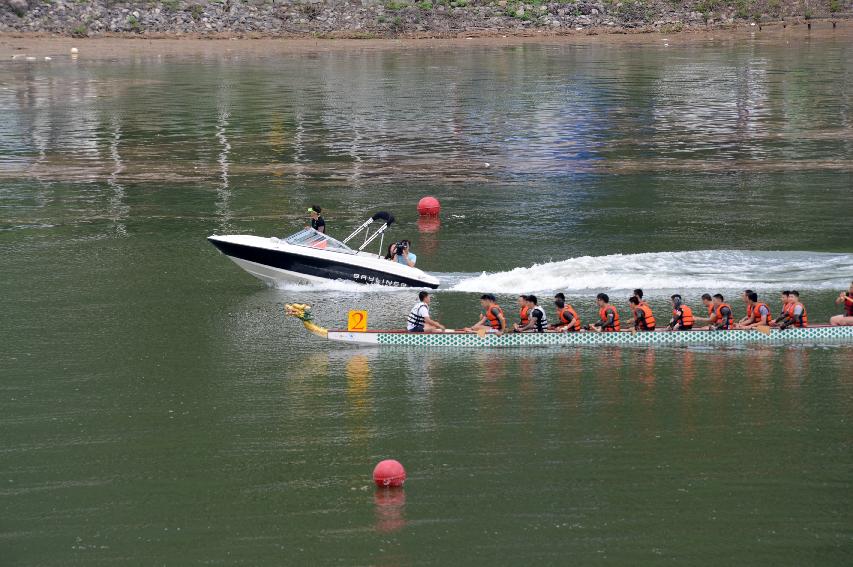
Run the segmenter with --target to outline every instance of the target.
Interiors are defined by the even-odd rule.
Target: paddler
[[[748,317],[742,320],[744,322],[738,325],[738,328],[748,329],[760,326],[769,326],[772,320],[771,312],[766,304],[758,300],[758,294],[748,289],[747,302],[747,311]]]
[[[637,298],[639,305],[645,304],[643,297],[643,290],[638,288],[633,290],[632,297]],[[626,323],[626,327],[636,327],[636,318],[634,315],[634,311],[629,299],[629,306],[632,316]]]
[[[581,330],[581,320],[571,305],[565,302],[565,296],[561,291],[554,296],[554,302],[557,309],[557,323],[550,326],[551,330],[559,332],[576,332]]]
[[[639,331],[654,331],[656,326],[656,322],[651,309],[649,305],[642,301],[635,294],[629,298],[629,307],[633,314],[634,330]]]
[[[771,326],[778,326],[779,322],[785,318],[788,314],[791,308],[788,298],[790,292],[789,290],[785,290],[780,292],[780,301],[781,305],[780,310],[780,316],[776,319],[771,321]]]
[[[518,331],[519,327],[525,327],[529,324],[530,320],[529,313],[529,307],[527,303],[527,295],[522,294],[518,296],[517,301],[517,305],[519,309],[520,322],[513,325],[514,331]]]
[[[672,314],[672,318],[668,326],[669,330],[691,330],[694,324],[695,320],[692,309],[682,302],[682,297],[678,294],[671,295],[671,301],[673,309]]]
[[[444,325],[430,318],[429,307],[431,300],[430,292],[424,291],[419,292],[419,302],[412,309],[407,318],[407,331],[415,333],[432,332],[446,329]]]
[[[597,332],[617,332],[621,330],[618,312],[613,306],[609,304],[609,296],[605,293],[599,293],[596,298],[596,302],[599,308],[599,320],[595,323],[593,323],[591,328]]]
[[[514,325],[515,332],[534,332],[541,333],[545,331],[548,326],[547,318],[544,310],[538,304],[538,298],[534,295],[525,295],[525,307],[527,308],[528,322],[525,326]]]
[[[791,326],[799,328],[808,326],[808,319],[805,306],[800,301],[799,292],[795,290],[788,291],[788,299],[789,309],[776,319],[780,329],[785,329]]]
[[[712,302],[714,309],[714,314],[711,328],[717,330],[729,330],[735,327],[733,312],[730,305],[725,303],[724,296],[718,293],[713,296]]]
[[[475,332],[481,329],[485,329],[489,332],[495,333],[499,335],[506,331],[507,326],[503,311],[497,304],[495,296],[488,293],[481,296],[480,301],[483,311],[479,321],[474,325],[463,330],[470,332]]]
[[[834,326],[853,326],[853,282],[852,282],[847,292],[841,292],[835,302],[837,304],[842,304],[845,314],[833,316],[830,320],[830,324]]]
[[[709,330],[716,320],[716,315],[712,297],[710,294],[706,293],[701,296],[701,300],[703,304],[707,309],[708,317],[702,317],[696,316],[694,317],[695,323],[709,323]]]
[[[746,306],[746,316],[739,321],[738,322],[738,326],[750,325],[753,321],[753,309],[748,299],[749,295],[753,293],[753,291],[749,289],[742,291],[741,298]]]

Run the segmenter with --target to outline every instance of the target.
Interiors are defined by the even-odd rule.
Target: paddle
[[[479,327],[477,331],[477,335],[481,338],[485,338],[487,334],[487,329],[483,327]]]
[[[771,331],[771,327],[767,325],[759,325],[755,327],[752,328],[763,334],[768,335],[769,335]]]

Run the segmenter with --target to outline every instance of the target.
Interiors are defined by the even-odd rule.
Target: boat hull
[[[541,346],[572,346],[605,345],[641,346],[662,345],[728,345],[751,344],[821,344],[843,342],[853,342],[853,327],[816,326],[805,328],[773,329],[767,334],[752,330],[708,331],[704,330],[674,331],[599,333],[590,332],[568,333],[515,333],[498,336],[491,334],[481,337],[474,333],[411,333],[391,331],[381,331],[360,333],[337,330],[328,330],[328,340],[358,345],[386,345],[426,347],[497,348]]]
[[[253,245],[246,242],[264,244],[271,239],[242,236],[212,236],[207,239],[219,250],[247,272],[270,285],[285,283],[311,283],[332,280],[341,280],[364,284],[372,284],[398,287],[437,288],[439,284],[437,279],[415,268],[393,264],[387,260],[377,259],[374,255],[344,254],[316,250],[306,254],[303,248],[285,244],[280,241],[274,245]]]
[[[227,257],[249,274],[272,286],[285,283],[306,284],[318,283],[328,281],[328,278],[311,276],[307,274],[285,270],[253,262],[232,256]]]

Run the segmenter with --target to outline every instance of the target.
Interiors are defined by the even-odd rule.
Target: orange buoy
[[[378,463],[374,469],[373,474],[373,479],[376,485],[380,487],[402,487],[406,479],[406,473],[402,464],[395,460],[391,459],[387,459]]]
[[[431,196],[425,196],[418,202],[417,209],[419,215],[426,216],[437,216],[440,211],[440,204],[438,200]]]

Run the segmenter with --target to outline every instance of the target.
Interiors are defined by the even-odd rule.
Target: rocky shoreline
[[[543,0],[331,0],[169,0],[157,2],[136,2],[57,0],[0,0],[0,32],[34,32],[80,37],[123,35],[150,37],[199,36],[220,37],[224,34],[239,37],[308,37],[375,38],[412,36],[451,37],[468,34],[520,34],[540,32],[562,33],[609,28],[613,31],[654,31],[673,32],[775,22],[802,22],[817,18],[845,19],[853,16],[853,0],[823,0],[816,2],[777,0],[580,0],[568,2],[547,2]]]

